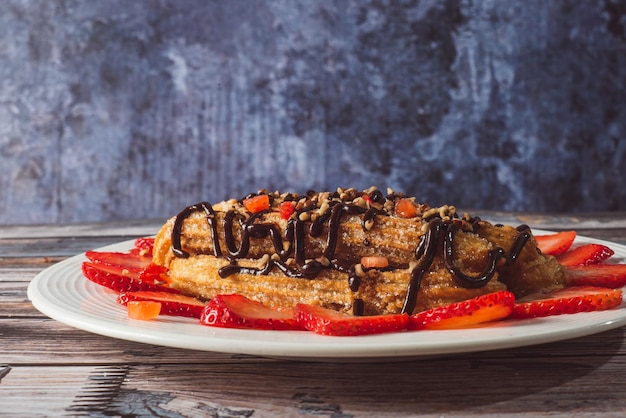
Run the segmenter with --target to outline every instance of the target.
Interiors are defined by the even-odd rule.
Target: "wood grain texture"
[[[19,256],[0,257],[0,416],[23,417],[77,416],[172,417],[390,417],[406,416],[435,417],[513,416],[518,417],[623,417],[626,410],[626,331],[621,328],[585,337],[553,343],[510,349],[386,363],[313,363],[170,348],[108,338],[72,328],[44,316],[31,305],[26,296],[27,283],[38,273],[52,264],[42,249],[61,255],[76,250],[72,236],[82,236],[82,244],[98,245],[103,237],[114,239],[131,236],[119,233],[115,224],[87,224],[65,227],[60,235],[58,227],[19,227],[27,246],[19,238],[0,227],[0,244]],[[623,243],[626,239],[626,229],[609,227],[610,223],[621,225],[626,215],[614,216],[605,221],[590,214],[572,222],[556,217],[507,213],[502,219],[528,219],[568,229],[585,224],[588,236],[606,236]],[[59,248],[48,245],[54,236]],[[153,226],[147,221],[137,232]],[[44,237],[38,245],[37,235]]]

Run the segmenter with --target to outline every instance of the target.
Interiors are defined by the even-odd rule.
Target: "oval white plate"
[[[457,330],[408,332],[355,337],[326,337],[303,331],[262,331],[214,328],[200,325],[193,319],[162,316],[153,321],[129,320],[125,308],[116,302],[116,293],[93,283],[82,276],[80,264],[87,259],[81,254],[54,265],[38,274],[28,286],[28,297],[36,308],[49,317],[76,328],[111,337],[132,341],[179,348],[274,357],[314,360],[366,361],[386,361],[403,358],[452,354],[517,347],[557,341],[601,332],[626,325],[626,301],[616,310],[556,316],[526,320],[501,322],[478,328]],[[615,251],[612,262],[622,263],[626,256],[626,246],[579,236],[575,244],[595,242],[607,245]],[[132,247],[133,241],[127,241],[98,249],[101,251],[126,251]],[[538,234],[551,232],[534,230]]]

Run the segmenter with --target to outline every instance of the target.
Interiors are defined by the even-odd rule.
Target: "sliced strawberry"
[[[535,236],[539,248],[544,254],[555,255],[555,256],[563,253],[569,249],[573,243],[576,237],[576,231],[564,231],[553,234]]]
[[[155,237],[139,237],[141,238],[137,238],[134,242],[134,247],[137,248],[141,248],[152,249],[154,245],[155,241]]]
[[[167,274],[168,269],[166,267],[157,265],[152,263],[143,270],[139,272],[138,279],[144,283],[161,284],[168,284],[172,281]]]
[[[528,318],[541,317],[553,315],[570,314],[611,309],[620,305],[622,301],[622,291],[617,289],[610,289],[601,287],[587,286],[575,286],[556,290],[546,294],[536,293],[525,297],[521,299],[515,304],[511,318]]]
[[[118,252],[110,252],[88,251],[84,254],[93,264],[104,264],[114,266],[119,266],[129,270],[134,270],[141,271],[151,264],[153,258],[146,256],[142,256],[128,253]]]
[[[147,283],[160,284],[169,282],[169,278],[165,267],[153,264],[151,257],[128,253],[114,252],[109,252],[87,251],[85,254],[92,264],[103,270],[113,274],[129,277]]]
[[[398,200],[395,204],[395,213],[399,216],[405,218],[411,218],[417,216],[417,208],[412,200],[407,198],[403,198]]]
[[[260,212],[264,210],[269,209],[270,205],[269,196],[266,194],[263,194],[255,196],[243,200],[243,205],[249,212],[254,213]]]
[[[88,279],[93,282],[118,292],[131,291],[153,290],[164,291],[172,293],[179,293],[178,290],[154,283],[141,280],[140,277],[141,272],[131,272],[117,266],[111,266],[104,264],[95,264],[91,262],[83,262],[82,267],[83,275]]]
[[[134,244],[134,248],[130,250],[130,253],[133,254],[148,256],[152,256],[155,238],[151,237],[140,237],[135,240]]]
[[[569,286],[594,286],[612,288],[620,288],[626,286],[626,264],[598,264],[600,265],[578,266],[570,266],[566,268],[566,284]]]
[[[557,256],[559,263],[565,266],[587,265],[596,264],[606,260],[614,255],[614,251],[604,245],[591,243],[589,244],[582,245]]]
[[[162,306],[161,302],[151,301],[129,301],[127,304],[128,313],[128,317],[134,319],[144,320],[148,320],[155,319],[160,313]]]
[[[500,291],[487,294],[468,300],[454,303],[420,312],[409,317],[407,328],[410,330],[425,330],[466,328],[482,323],[500,320],[507,317],[511,314],[515,300],[513,293],[506,291]]]
[[[160,315],[180,316],[196,318],[200,318],[206,303],[195,298],[188,296],[161,291],[138,291],[136,292],[123,292],[119,294],[117,299],[119,303],[126,306],[131,301],[152,301],[161,303]]]
[[[286,201],[281,203],[279,207],[279,211],[281,218],[285,220],[289,220],[295,210],[295,202],[290,201]]]
[[[114,275],[126,277],[136,281],[138,281],[140,275],[143,270],[138,268],[128,268],[121,266],[117,265],[113,265],[101,263],[95,263],[90,261],[85,263],[101,271]]]
[[[325,308],[306,304],[297,304],[294,310],[297,319],[301,326],[306,329],[322,335],[339,336],[352,336],[396,332],[404,330],[406,326],[408,315],[404,314],[397,314],[370,316],[354,316]]]
[[[244,296],[237,294],[231,294],[227,295],[218,295],[211,299],[204,309],[199,322],[204,325],[227,328],[239,328],[265,330],[298,330],[302,329],[296,320],[291,310],[280,311],[269,307],[259,302],[251,300]]]

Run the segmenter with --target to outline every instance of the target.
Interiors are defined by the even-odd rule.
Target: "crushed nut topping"
[[[449,205],[444,205],[437,207],[430,207],[429,205],[416,202],[415,197],[409,197],[400,192],[396,192],[391,188],[386,188],[386,195],[377,186],[372,186],[360,191],[355,188],[346,188],[338,187],[335,192],[318,192],[311,190],[302,195],[291,193],[283,193],[279,191],[269,192],[265,189],[261,189],[255,194],[267,194],[270,198],[270,208],[277,209],[284,202],[294,202],[294,213],[289,217],[303,221],[315,222],[318,218],[328,216],[328,213],[335,204],[340,203],[355,206],[368,211],[375,211],[375,215],[399,216],[395,213],[396,202],[402,199],[407,199],[414,204],[416,211],[414,217],[417,221],[427,221],[436,217],[448,222],[455,219],[462,219],[466,223],[471,221],[471,217],[466,212],[460,217],[455,206]],[[242,204],[243,199],[239,200],[233,199],[231,203],[234,209],[245,217],[250,215]],[[364,222],[364,228],[369,231],[373,228],[375,220],[369,219]]]

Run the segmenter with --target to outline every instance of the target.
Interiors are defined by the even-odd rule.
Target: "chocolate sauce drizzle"
[[[219,242],[217,229],[216,216],[211,204],[205,201],[194,205],[189,206],[181,211],[176,217],[173,227],[173,231],[171,236],[173,253],[180,258],[189,258],[189,253],[183,250],[181,245],[182,227],[184,220],[196,212],[202,211],[205,213],[206,219],[211,229],[213,249],[213,255],[219,258],[222,254]]]
[[[357,292],[361,281],[354,268],[339,264],[335,258],[340,226],[343,215],[362,215],[362,227],[365,232],[371,229],[371,225],[379,215],[387,216],[386,212],[373,207],[367,208],[344,202],[330,201],[330,209],[312,221],[302,221],[298,215],[304,212],[317,210],[316,206],[305,207],[289,220],[283,236],[277,224],[263,222],[263,215],[269,211],[258,212],[247,217],[234,210],[227,211],[221,224],[227,255],[223,254],[219,241],[217,216],[209,202],[202,202],[187,207],[176,216],[172,231],[172,250],[176,257],[187,258],[190,254],[183,250],[181,240],[184,221],[196,212],[203,212],[211,231],[211,239],[214,256],[228,258],[229,264],[219,269],[218,273],[222,279],[237,273],[264,276],[276,268],[290,278],[315,279],[323,269],[333,269],[348,273],[350,290]],[[415,250],[417,265],[413,268],[402,310],[403,313],[413,313],[423,276],[430,268],[441,247],[445,266],[462,287],[473,288],[484,287],[493,278],[500,259],[504,258],[507,265],[515,262],[531,235],[527,224],[517,227],[518,233],[509,252],[499,247],[490,250],[487,264],[482,272],[474,276],[467,275],[455,265],[454,240],[462,222],[457,218],[443,220],[439,215],[428,219],[426,233],[420,237]],[[268,258],[263,267],[246,267],[238,264],[237,260],[246,257],[250,249],[250,238],[270,239],[276,255]],[[328,228],[325,247],[321,257],[316,260],[306,260],[305,234],[318,238],[322,233],[325,224]],[[355,315],[363,315],[363,300],[355,299],[353,309]],[[373,202],[384,202],[385,197],[377,190],[370,195]],[[467,222],[478,228],[479,218],[472,218]],[[239,226],[239,246],[235,236],[235,221]],[[290,257],[295,261],[288,264]]]

